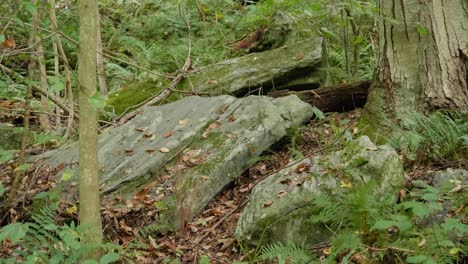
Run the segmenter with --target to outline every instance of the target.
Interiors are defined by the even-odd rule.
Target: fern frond
[[[259,257],[260,260],[277,260],[281,264],[286,263],[287,258],[290,262],[287,263],[306,263],[312,259],[307,250],[291,243],[284,245],[280,243],[276,244],[271,244],[267,246],[262,248],[262,251]]]

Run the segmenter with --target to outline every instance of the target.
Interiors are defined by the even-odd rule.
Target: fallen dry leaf
[[[181,119],[183,120],[179,120],[178,123],[180,125],[184,125],[188,123],[189,121],[189,119]]]
[[[167,131],[166,131],[163,136],[165,138],[171,137],[171,136],[175,134],[175,131],[171,130]]]
[[[135,129],[140,132],[144,132],[147,128],[148,127],[140,127]]]
[[[272,202],[274,201],[270,200],[266,202],[265,202],[263,206],[266,207],[268,207],[272,205],[274,203]]]
[[[237,120],[237,117],[233,116],[235,115],[230,115],[228,119],[229,122],[233,122]]]
[[[149,153],[152,153],[156,151],[157,150],[153,148],[149,148],[149,149],[144,150]]]
[[[225,239],[221,239],[217,241],[219,242],[217,243],[222,244],[221,249],[222,251],[225,250],[231,246],[232,246],[235,240],[236,239],[231,238],[227,238]]]
[[[298,165],[295,170],[297,173],[308,172],[310,171],[310,165],[306,164],[307,163],[302,163]]]
[[[220,123],[216,121],[216,122],[210,124],[207,129],[203,132],[202,136],[203,138],[207,138],[213,129],[214,129],[220,126],[221,125]]]
[[[171,150],[167,149],[169,148],[163,147],[158,150],[163,153],[167,153]]]
[[[282,198],[286,196],[288,193],[286,190],[282,190],[278,193],[277,197],[280,198]]]

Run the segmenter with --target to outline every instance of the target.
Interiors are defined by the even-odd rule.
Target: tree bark
[[[97,112],[96,107],[89,103],[88,98],[93,96],[96,92],[96,26],[97,0],[80,0],[79,5],[80,27],[80,38],[78,68],[78,77],[80,85],[79,102],[79,107],[80,116],[84,117],[79,119],[79,157],[80,169],[79,192],[80,201],[79,208],[80,224],[83,229],[83,234],[82,243],[84,244],[102,241],[102,223],[100,211],[99,180],[97,132]],[[100,252],[96,251],[89,256],[95,259],[99,259]]]
[[[101,34],[100,17],[99,10],[97,10],[97,15],[96,13],[97,19],[96,21],[97,25],[97,76],[99,85],[100,93],[100,94],[104,96],[108,94],[108,90],[106,82],[105,74],[104,57],[103,59],[102,39]]]
[[[468,65],[468,3],[464,0],[452,0],[448,1],[438,0],[419,1],[415,0],[380,0],[379,4],[381,19],[379,26],[379,43],[380,53],[379,62],[374,81],[369,91],[368,100],[361,121],[361,127],[371,135],[388,134],[396,128],[403,128],[412,122],[413,113],[421,113],[426,114],[437,109],[445,109],[457,111],[468,109],[467,69]]]

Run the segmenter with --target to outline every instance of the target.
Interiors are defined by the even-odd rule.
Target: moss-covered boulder
[[[245,56],[231,59],[200,69],[194,73],[189,75],[190,82],[184,81],[181,85],[182,89],[190,90],[192,89],[200,93],[207,93],[216,95],[223,94],[243,95],[251,93],[258,94],[263,92],[263,94],[274,89],[280,89],[287,84],[299,79],[302,84],[319,82],[318,72],[321,62],[321,38],[317,37],[278,48],[258,53],[252,53]],[[261,88],[263,91],[256,91]]]
[[[21,142],[21,138],[23,133],[21,128],[17,128],[13,126],[8,124],[0,123],[0,150],[10,150],[19,149]]]
[[[320,195],[325,194],[332,196],[352,191],[354,187],[373,182],[378,184],[368,184],[369,191],[377,197],[384,193],[396,193],[397,188],[403,184],[405,179],[402,163],[395,150],[386,145],[376,146],[367,137],[363,137],[351,144],[342,151],[336,153],[327,158],[305,159],[297,162],[277,173],[268,177],[257,185],[250,196],[250,200],[239,220],[235,234],[238,240],[251,244],[267,244],[277,242],[287,243],[292,242],[297,245],[311,246],[330,240],[332,233],[325,226],[309,221],[312,215],[318,214],[320,209],[312,202]]]
[[[312,116],[312,107],[294,96],[275,98],[251,96],[239,99],[226,95],[212,98],[188,97],[170,104],[148,108],[141,114],[122,126],[99,136],[99,160],[101,171],[101,187],[103,194],[131,196],[146,186],[148,192],[155,197],[167,207],[161,214],[160,219],[173,226],[190,219],[202,210],[212,198],[228,184],[241,175],[251,164],[251,160],[257,157],[285,135],[290,127],[299,125]],[[76,192],[71,186],[76,186],[78,161],[77,143],[41,155],[41,159],[47,165],[54,168],[65,165],[66,169],[61,171],[56,177],[60,178],[67,169],[74,169],[75,177],[61,185],[67,190],[64,194],[73,199]]]

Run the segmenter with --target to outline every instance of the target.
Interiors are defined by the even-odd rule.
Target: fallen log
[[[336,86],[328,87],[321,87],[317,89],[307,89],[307,87],[301,87],[301,91],[294,90],[296,91],[286,90],[281,90],[268,93],[267,96],[274,97],[274,98],[279,97],[287,96],[292,94],[296,95],[302,100],[316,107],[324,112],[344,112],[363,107],[366,102],[369,87],[371,83],[370,79],[365,81],[363,81],[352,83],[340,84]]]

